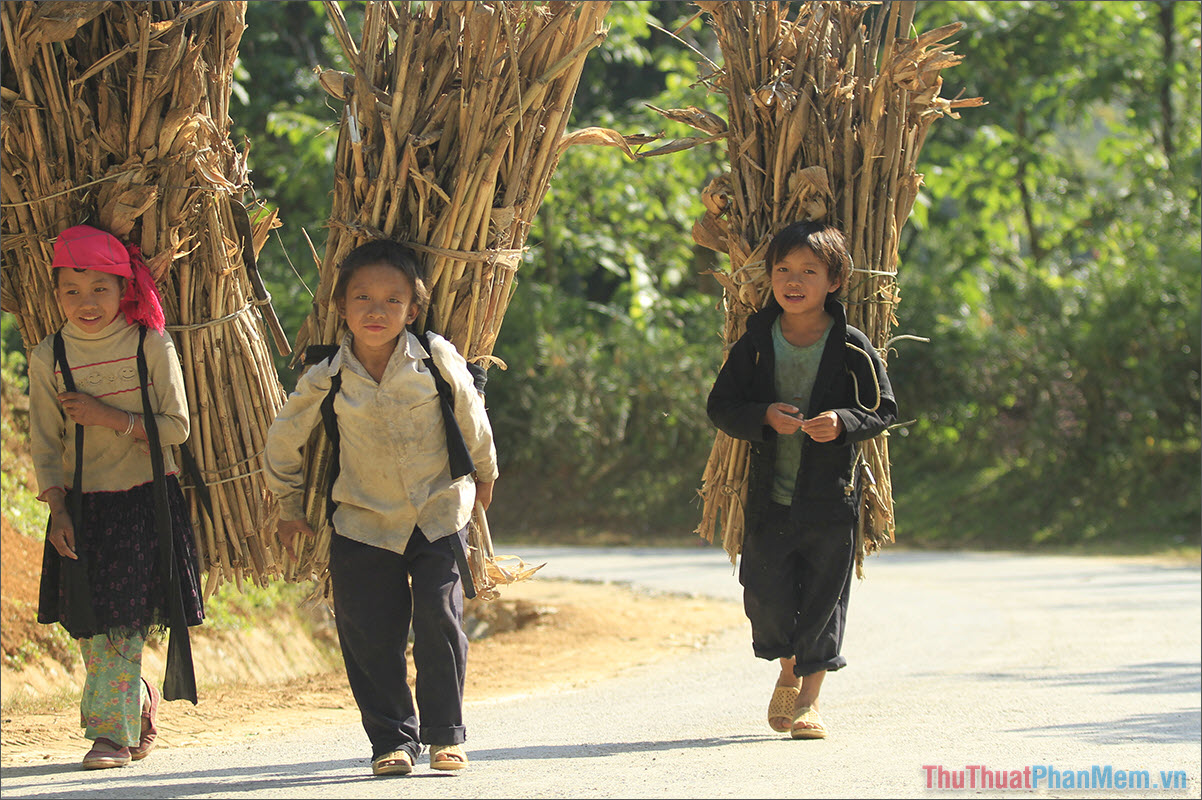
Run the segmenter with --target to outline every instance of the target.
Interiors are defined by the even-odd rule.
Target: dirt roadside
[[[470,728],[472,704],[590,685],[635,666],[673,657],[690,649],[704,647],[710,636],[745,622],[738,604],[710,599],[640,593],[615,584],[550,581],[536,578],[503,588],[500,602],[521,607],[532,617],[519,629],[496,633],[471,643],[465,696],[467,721]],[[321,659],[311,660],[307,669],[318,671],[281,681],[256,680],[240,655],[254,649],[257,675],[272,669],[270,649],[243,641],[248,650],[238,650],[231,639],[209,648],[195,645],[200,699],[196,706],[183,701],[162,704],[159,717],[159,747],[167,748],[254,741],[258,737],[324,724],[357,724],[358,714],[339,662],[320,669]],[[74,691],[61,692],[58,700],[33,705],[35,713],[4,709],[0,729],[0,764],[11,765],[78,760],[88,748],[78,724],[78,678],[68,680]],[[6,671],[5,680],[16,679]]]

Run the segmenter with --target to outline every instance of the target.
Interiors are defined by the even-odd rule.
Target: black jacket
[[[803,439],[800,465],[791,506],[791,520],[827,525],[854,525],[858,517],[861,494],[860,481],[851,481],[856,452],[854,444],[880,434],[897,419],[897,407],[884,365],[865,333],[847,324],[843,305],[829,298],[824,309],[835,319],[820,361],[808,409],[804,409],[807,419],[829,409],[836,412],[843,424],[843,433],[833,442],[819,443],[799,432]],[[707,413],[712,422],[727,435],[750,442],[749,481],[744,531],[751,531],[770,501],[778,433],[762,422],[766,409],[777,400],[772,325],[782,309],[770,298],[768,305],[748,318],[746,332],[733,346],[708,396]]]

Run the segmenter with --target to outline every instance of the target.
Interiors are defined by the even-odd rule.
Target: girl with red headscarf
[[[189,511],[181,491],[171,445],[181,445],[189,435],[189,415],[181,368],[172,339],[166,331],[157,287],[138,250],[97,228],[81,224],[64,230],[56,240],[52,268],[55,293],[66,322],[33,348],[29,359],[31,440],[40,499],[50,506],[38,615],[39,623],[59,623],[80,643],[86,674],[81,703],[81,724],[94,745],[82,761],[85,769],[119,767],[146,756],[155,745],[157,706],[164,695],[140,675],[143,644],[152,631],[181,628],[202,622],[203,606]],[[166,492],[157,514],[152,434],[158,439]],[[196,701],[194,683],[181,696]],[[186,649],[186,674],[192,679],[190,653]],[[181,692],[166,683],[167,700]]]

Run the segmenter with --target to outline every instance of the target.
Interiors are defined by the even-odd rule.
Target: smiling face
[[[71,268],[59,268],[54,270],[56,283],[55,294],[67,319],[83,330],[91,333],[100,331],[111,323],[120,312],[120,301],[125,287],[123,279],[115,275],[95,270],[78,270]]]
[[[774,264],[771,277],[773,296],[786,315],[800,314],[804,315],[823,311],[828,293],[838,291],[840,284],[839,280],[831,278],[829,266],[809,247],[796,247]]]
[[[354,348],[357,354],[387,349],[390,353],[405,328],[418,316],[419,308],[414,299],[414,288],[410,278],[398,268],[386,263],[372,263],[357,267],[348,279],[344,296],[338,300],[339,310],[354,337]]]

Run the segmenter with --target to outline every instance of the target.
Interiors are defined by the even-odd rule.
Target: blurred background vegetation
[[[898,341],[887,362],[905,421],[890,441],[899,544],[1198,554],[1202,484],[1200,456],[1200,229],[1200,4],[1181,2],[941,2],[919,2],[915,26],[922,32],[955,20],[966,24],[951,49],[965,61],[944,71],[944,96],[982,96],[989,105],[935,122],[918,162],[926,186],[903,236],[897,332],[931,339]],[[495,352],[509,367],[491,370],[487,396],[503,470],[490,520],[499,554],[516,541],[695,544],[700,508],[696,493],[714,433],[703,407],[721,359],[721,290],[706,271],[719,264],[716,254],[693,245],[689,229],[702,212],[699,190],[726,164],[724,143],[632,162],[614,148],[574,147],[565,153],[535,225]],[[261,254],[260,265],[284,328],[292,336],[309,310],[319,273],[306,238],[324,255],[339,107],[319,88],[315,69],[347,69],[318,2],[251,2],[232,113],[238,144],[247,150],[255,198],[279,210],[283,222]],[[700,53],[721,60],[703,17],[671,37],[697,10],[682,2],[615,2],[608,17],[609,37],[589,58],[568,129],[597,125],[623,131],[691,135],[647,108],[697,106],[725,116],[725,108],[698,83]],[[3,331],[5,384],[20,387],[25,369],[19,336],[6,314]],[[280,378],[289,390],[297,377],[280,357]],[[361,4],[345,3],[352,25]]]

